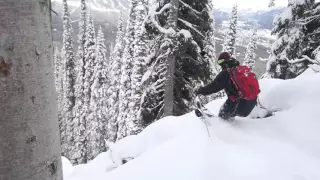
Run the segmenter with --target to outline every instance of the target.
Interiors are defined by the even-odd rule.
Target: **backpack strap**
[[[227,68],[227,72],[228,72],[231,78],[231,80],[235,87],[238,93],[239,97],[242,97],[242,95],[239,89],[240,89],[237,77],[235,73],[235,69],[233,68],[234,69]]]
[[[240,98],[244,95],[240,92],[242,91],[239,91],[239,89],[243,90],[242,87],[239,86],[239,82],[237,77],[235,73],[235,69],[233,69],[232,74],[233,72],[233,76],[235,80],[236,81],[234,81],[237,86],[238,90],[237,88],[238,92],[238,93],[240,97]]]
[[[242,95],[241,94],[239,90],[239,87],[237,81],[238,83],[238,79],[236,77],[234,68],[233,67],[233,72],[231,72],[231,70],[228,66],[226,70],[228,72],[231,78],[231,80],[235,87],[239,95],[236,99],[236,103],[233,113],[232,111],[232,115],[235,115],[236,113],[240,103],[240,99]],[[234,79],[232,78],[233,76],[234,78]]]

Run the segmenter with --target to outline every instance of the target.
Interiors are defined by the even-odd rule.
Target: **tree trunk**
[[[174,88],[175,68],[175,57],[174,52],[178,49],[174,46],[177,46],[177,38],[174,36],[176,35],[168,34],[166,39],[171,39],[171,41],[168,41],[168,55],[166,60],[167,66],[166,80],[165,87],[164,104],[163,117],[173,115],[174,111]],[[178,15],[179,0],[171,0],[170,2],[172,6],[170,9],[169,13],[168,22],[168,28],[171,28],[176,29],[177,25]]]
[[[30,0],[26,1],[16,0],[0,0],[0,109],[1,113],[0,118],[0,180],[62,180],[61,163],[60,140],[58,127],[57,108],[56,96],[54,82],[54,73],[52,52],[53,52],[51,28],[51,5],[50,0]]]

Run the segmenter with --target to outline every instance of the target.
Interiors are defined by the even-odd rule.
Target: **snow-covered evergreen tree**
[[[63,108],[61,112],[62,118],[62,124],[64,130],[62,130],[61,135],[62,155],[63,155],[69,158],[69,154],[68,153],[71,149],[69,140],[68,136],[72,134],[73,129],[72,125],[73,117],[73,108],[75,104],[75,98],[74,94],[75,90],[75,60],[72,33],[73,32],[68,7],[67,0],[63,0],[63,7],[64,11],[63,16],[63,44],[61,56],[62,56],[64,64],[63,77],[63,89],[64,87],[63,96]]]
[[[295,60],[298,61],[304,60],[306,66],[308,66],[312,68],[317,72],[320,68],[320,40],[319,42],[320,36],[320,3],[319,1],[315,1],[312,5],[312,7],[309,7],[309,11],[304,12],[304,18],[298,22],[303,24],[305,28],[305,33],[307,34],[307,38],[308,40],[306,46],[307,52],[303,55],[301,59]]]
[[[94,24],[93,20],[92,15],[93,14],[89,13],[87,18],[85,38],[86,37],[84,48],[85,52],[84,57],[84,62],[85,62],[84,66],[85,70],[84,77],[84,104],[86,109],[85,110],[87,115],[89,114],[90,108],[89,108],[91,96],[91,84],[92,86],[94,80],[93,77],[94,68],[96,64],[96,40]]]
[[[81,13],[79,23],[78,45],[79,44],[77,55],[76,70],[77,75],[75,89],[75,96],[76,100],[75,106],[73,110],[74,119],[73,120],[73,124],[72,145],[71,143],[72,149],[70,152],[70,161],[74,164],[78,164],[87,162],[87,156],[86,154],[87,150],[85,145],[86,137],[86,121],[85,117],[86,115],[84,111],[84,74],[85,70],[84,66],[85,62],[85,58],[84,56],[85,52],[84,46],[86,39],[85,33],[86,31],[86,5],[85,0],[81,0]]]
[[[107,112],[107,108],[106,104],[108,100],[107,93],[108,86],[107,71],[108,66],[107,63],[107,52],[104,35],[101,26],[98,31],[97,39],[96,44],[96,64],[94,68],[93,77],[93,83],[91,87],[91,96],[90,107],[92,110],[89,116],[90,122],[86,123],[89,125],[87,130],[88,132],[88,160],[92,160],[94,158],[100,153],[106,151],[104,141],[106,129],[107,122],[107,118],[106,114]]]
[[[206,37],[204,41],[204,50],[203,50],[205,53],[204,58],[210,65],[211,74],[211,78],[214,79],[221,69],[221,68],[216,62],[216,54],[215,47],[216,49],[215,32],[215,25],[214,12],[214,8],[212,0],[208,0],[208,3],[206,9],[205,9],[209,16],[208,21],[210,27],[208,31],[206,33]]]
[[[255,50],[257,47],[257,42],[258,38],[257,34],[257,30],[258,29],[254,28],[253,32],[246,49],[245,56],[243,63],[243,64],[247,66],[252,70],[253,70],[255,63],[255,56],[256,58]]]
[[[87,160],[92,159],[96,151],[98,151],[99,144],[96,144],[98,134],[99,125],[92,114],[91,99],[92,90],[91,87],[93,85],[94,79],[93,75],[96,64],[96,40],[94,24],[92,14],[88,13],[87,21],[86,25],[86,35],[85,33],[86,40],[84,46],[85,54],[84,56],[85,60],[84,69],[85,67],[84,82],[84,98],[83,111],[85,115],[86,123],[86,141],[84,142],[87,149]]]
[[[272,47],[272,53],[267,64],[267,73],[262,77],[267,77],[284,79],[293,78],[297,76],[303,72],[308,66],[311,61],[309,60],[312,55],[312,47],[308,44],[310,44],[309,35],[312,34],[312,30],[315,27],[309,26],[311,21],[309,21],[306,23],[300,23],[301,20],[305,19],[307,15],[305,12],[309,12],[310,10],[314,9],[315,4],[315,0],[290,0],[288,6],[285,11],[275,18],[274,23],[274,27],[271,34],[277,35],[277,39],[274,43]]]
[[[145,72],[146,67],[146,59],[148,55],[149,49],[149,42],[148,35],[144,26],[144,21],[148,14],[148,0],[139,0],[137,7],[135,27],[135,35],[133,44],[134,44],[133,60],[132,81],[131,83],[132,87],[132,96],[131,94],[132,99],[129,106],[130,113],[126,120],[126,124],[125,125],[127,129],[125,133],[126,136],[139,133],[142,129],[141,122],[141,117],[140,113],[141,109],[140,107],[141,99],[143,91],[142,78]]]
[[[162,117],[170,115],[182,115],[192,110],[193,106],[192,101],[195,82],[200,82],[209,83],[211,71],[209,63],[204,58],[204,51],[206,34],[209,29],[209,13],[207,9],[208,0],[194,2],[190,0],[184,0],[178,1],[174,0],[168,1],[159,1],[154,2],[150,7],[149,17],[147,22],[146,27],[151,39],[149,56],[147,62],[148,69],[143,78],[146,85],[142,100],[142,108],[143,124],[146,125]]]
[[[121,63],[123,55],[124,43],[124,30],[123,17],[121,12],[120,17],[118,23],[117,30],[117,34],[116,38],[115,45],[111,54],[110,63],[110,67],[108,71],[108,79],[110,79],[110,86],[108,89],[107,94],[108,100],[107,104],[108,108],[107,116],[108,122],[107,131],[107,140],[113,142],[115,142],[117,138],[118,126],[117,119],[119,111],[118,110],[119,106],[119,102],[120,80],[122,72],[121,71]]]
[[[225,40],[224,39],[223,50],[224,52],[228,52],[234,56],[234,58],[236,54],[235,53],[236,42],[237,32],[237,27],[238,15],[237,10],[238,6],[236,3],[233,7],[231,15],[231,17],[228,31],[227,32]]]
[[[131,101],[132,89],[131,78],[133,65],[134,49],[134,42],[136,26],[137,10],[138,0],[131,0],[131,6],[128,23],[127,22],[127,27],[126,34],[124,39],[125,43],[124,53],[121,62],[121,73],[119,95],[119,113],[117,118],[118,124],[118,129],[117,138],[120,139],[126,136],[128,130],[126,125],[126,121],[130,112],[129,105]]]
[[[221,70],[221,68],[216,62],[216,54],[215,47],[216,49],[215,32],[215,26],[214,11],[213,0],[208,0],[208,3],[206,7],[206,12],[208,13],[209,19],[208,18],[210,28],[209,29],[206,33],[206,37],[204,41],[204,54],[205,52],[204,59],[207,63],[208,62],[210,70],[210,77],[209,81],[213,81],[218,74]],[[224,96],[224,91],[220,92],[207,97],[202,97],[203,104],[205,104],[217,98],[220,98]],[[194,89],[198,89],[199,87],[203,85],[204,84],[198,83]]]
[[[150,54],[147,60],[148,70],[144,75],[142,80],[142,84],[146,84],[147,86],[145,88],[142,96],[141,107],[142,125],[145,127],[154,121],[160,119],[163,114],[163,108],[164,104],[163,99],[164,89],[166,64],[164,60],[157,60],[158,55],[157,51],[159,47],[158,41],[160,43],[162,36],[156,36],[153,40],[151,44]]]
[[[313,4],[313,6],[310,11],[305,12],[304,16],[306,16],[299,22],[304,25],[308,36],[308,40],[309,40],[307,45],[309,50],[307,56],[302,57],[305,58],[303,59],[310,61],[307,63],[313,64],[315,64],[311,66],[314,67],[317,65],[320,66],[320,40],[319,42],[320,36],[320,20],[319,22],[320,16],[320,2],[318,1]],[[319,67],[316,68],[319,69]]]
[[[142,114],[144,119],[144,124],[147,124],[155,120],[168,115],[173,115],[174,93],[175,63],[175,58],[177,51],[178,44],[176,28],[177,28],[179,1],[175,0],[170,0],[167,4],[163,4],[162,7],[160,2],[154,2],[155,4],[154,9],[151,9],[149,20],[150,25],[149,30],[149,34],[155,33],[154,41],[152,43],[151,56],[148,61],[149,69],[145,75],[144,79],[149,78],[150,83],[143,95],[142,104],[143,110]],[[168,13],[167,17],[164,17],[165,25],[161,27],[155,16],[159,14],[168,9]]]

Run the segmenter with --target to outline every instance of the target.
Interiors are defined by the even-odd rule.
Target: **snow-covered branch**
[[[195,17],[201,20],[203,20],[203,18],[201,16],[201,12],[198,11],[193,8],[192,7],[181,0],[178,1],[182,4],[182,5],[188,9],[192,10],[191,11],[190,14],[191,12],[194,16]]]
[[[159,55],[156,60],[154,64],[158,64],[160,60],[164,57],[168,56],[170,52],[171,51],[166,51],[166,53],[162,54]]]
[[[152,58],[154,58],[156,54],[157,53],[153,52],[151,53],[147,56],[145,60],[146,64],[149,64],[151,62]]]
[[[307,60],[315,64],[316,64],[320,65],[320,62],[316,60],[312,59],[305,55],[303,55],[301,59],[297,59],[291,60],[286,57],[286,59],[289,63],[293,64],[301,62]]]
[[[178,1],[184,6],[191,10],[195,13],[199,15],[201,15],[201,12],[198,11],[193,8],[192,7],[181,0]]]
[[[313,9],[309,10],[305,10],[303,14],[305,15],[310,14],[317,14],[318,11],[320,11],[320,5],[318,2],[315,7]]]
[[[320,18],[320,15],[313,15],[315,16],[311,16],[304,19],[299,20],[295,21],[302,25],[304,25],[308,24],[313,21],[317,19],[318,18]]]
[[[164,102],[161,107],[158,111],[159,112],[163,112],[164,106]],[[159,113],[157,118],[161,118],[162,114],[161,116],[162,113]]]
[[[172,7],[171,3],[169,3],[165,5],[158,11],[156,11],[155,10],[154,15],[158,15],[162,13],[166,10],[171,8]]]
[[[185,29],[182,29],[177,33],[183,35],[184,39],[187,40],[192,38],[192,36],[190,32],[191,31],[189,31]]]
[[[169,2],[168,4],[164,5],[160,11],[156,11],[155,9],[153,10],[151,10],[150,15],[150,19],[152,23],[161,33],[166,34],[171,34],[175,33],[175,30],[172,28],[171,27],[167,29],[161,26],[156,19],[156,15],[159,15],[160,14],[167,9],[171,8],[172,6]]]
[[[308,60],[313,63],[315,64],[319,64],[320,66],[320,62],[316,60],[312,59],[305,55],[301,56],[306,59],[307,60]]]
[[[203,34],[190,23],[189,22],[184,20],[180,18],[177,19],[186,25],[186,26],[193,30],[200,35],[200,36],[205,37]]]
[[[161,106],[163,106],[164,101],[160,101],[159,104],[151,108],[148,109],[153,110],[154,110],[160,107]]]

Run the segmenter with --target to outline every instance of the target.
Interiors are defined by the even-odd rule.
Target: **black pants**
[[[229,120],[235,116],[246,117],[250,114],[256,105],[257,103],[257,99],[253,100],[247,100],[241,99],[240,98],[238,107],[236,110],[237,102],[233,102],[229,99],[227,99],[223,106],[221,108],[218,116],[226,120]]]

